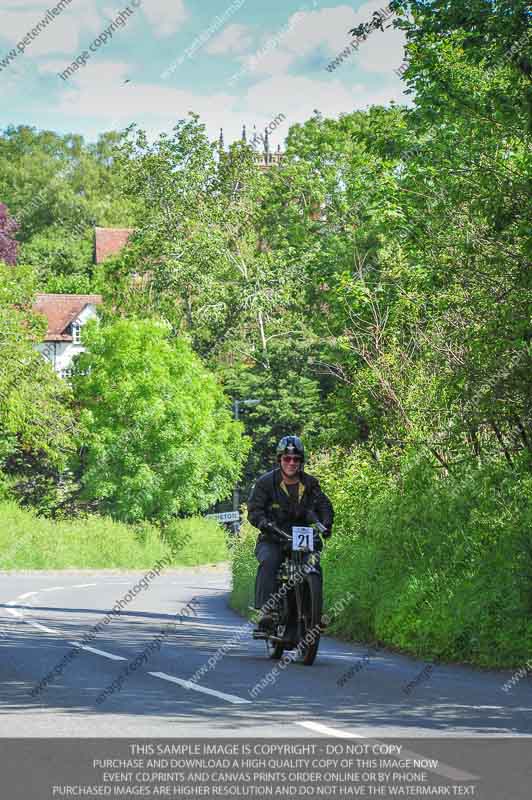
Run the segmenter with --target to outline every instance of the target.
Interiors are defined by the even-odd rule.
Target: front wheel
[[[307,576],[302,586],[302,603],[303,627],[303,635],[298,646],[298,648],[302,654],[302,660],[304,665],[312,665],[316,657],[318,651],[321,631],[322,611],[322,581],[319,574],[313,573]]]
[[[282,639],[282,637],[286,628],[286,616],[287,614],[286,599],[283,600],[285,601],[278,604],[274,612],[276,619],[276,624],[274,625],[273,634]],[[269,658],[276,660],[278,660],[282,657],[284,650],[284,646],[282,642],[272,642],[270,638],[266,638],[266,647]]]

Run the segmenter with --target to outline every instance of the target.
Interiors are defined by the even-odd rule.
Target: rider
[[[325,539],[331,535],[334,512],[330,500],[321,489],[317,479],[303,471],[305,456],[304,447],[299,437],[291,435],[281,438],[276,453],[279,466],[258,478],[252,489],[248,501],[248,518],[251,524],[260,530],[255,549],[255,555],[259,562],[255,585],[255,609],[261,609],[275,590],[276,575],[282,560],[282,552],[279,537],[271,527],[272,522],[289,534],[293,525],[304,525],[312,520],[313,514],[327,529],[322,535]],[[267,630],[273,622],[271,615],[263,610],[258,630]],[[321,549],[321,542],[317,542],[317,549]]]

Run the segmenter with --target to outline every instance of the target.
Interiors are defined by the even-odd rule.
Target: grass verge
[[[108,518],[95,515],[70,521],[55,521],[36,516],[30,511],[18,507],[15,502],[0,502],[0,570],[66,569],[71,568],[89,569],[108,568],[139,569],[149,568],[156,560],[172,555],[172,566],[192,566],[217,563],[228,560],[227,533],[214,521],[199,517],[180,520],[170,524],[162,540],[156,527],[147,523],[134,526],[115,522]]]

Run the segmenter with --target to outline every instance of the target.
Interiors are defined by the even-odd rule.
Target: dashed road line
[[[148,672],[149,675],[177,684],[186,689],[197,691],[223,699],[234,704],[238,704],[251,703],[252,701],[240,697],[204,687],[192,682],[172,676],[162,672]]]
[[[31,621],[28,620],[27,623],[32,626],[37,628],[47,633],[57,634],[59,632],[53,629],[47,627],[37,622]]]
[[[113,660],[128,660],[124,657],[120,656],[95,648],[86,645],[82,645],[77,642],[72,641],[68,642],[68,643],[76,647]]]
[[[297,721],[296,724],[319,733],[334,736],[340,738],[365,738],[364,736],[347,731],[334,729],[321,723],[310,721]]]
[[[315,732],[332,736],[339,738],[362,738],[379,745],[378,741],[366,736],[352,732],[333,728],[318,722],[308,721],[296,721],[295,724],[299,725]],[[423,766],[423,769],[453,780],[460,781],[480,781],[480,776],[471,774],[453,767],[442,762],[438,759],[432,759],[436,762],[437,766]],[[428,757],[412,751],[401,749],[401,758],[429,760]]]

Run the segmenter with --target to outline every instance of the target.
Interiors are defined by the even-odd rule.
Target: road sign
[[[230,511],[226,512],[222,512],[213,514],[206,515],[206,518],[210,518],[215,519],[219,522],[223,523],[228,522],[234,522],[239,521],[240,515],[238,511]]]

